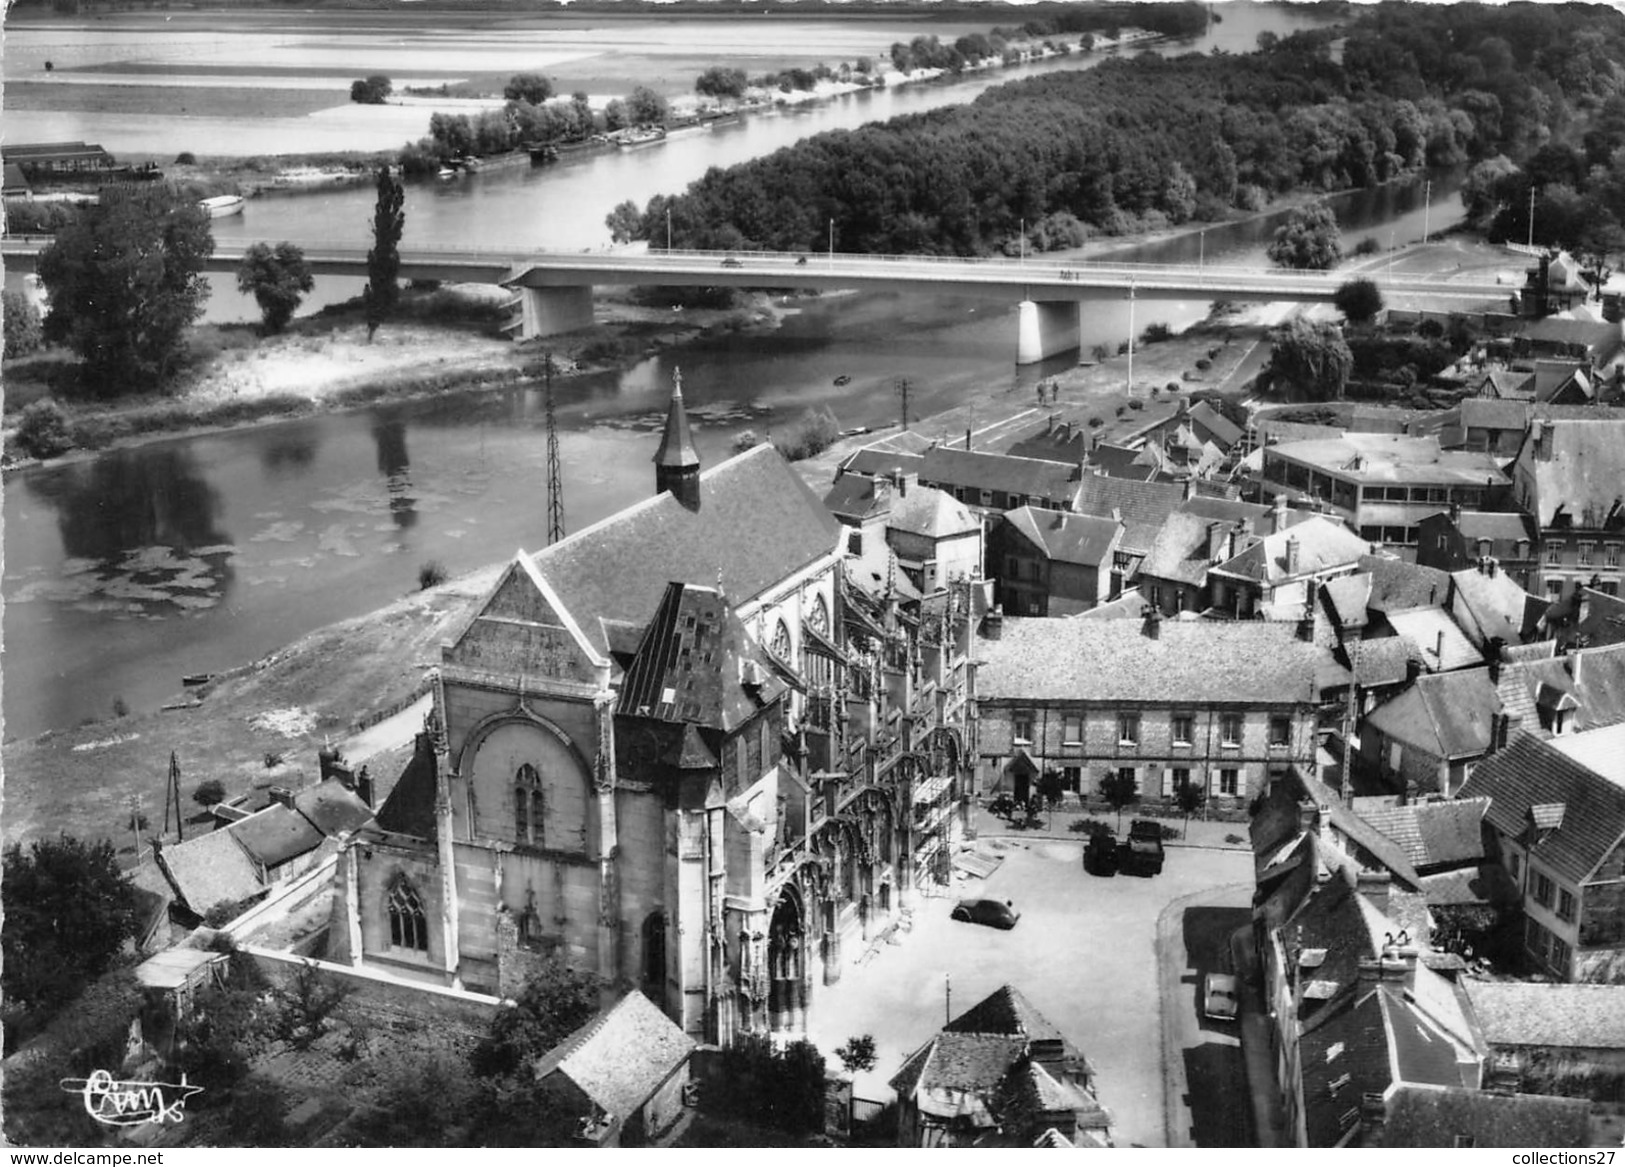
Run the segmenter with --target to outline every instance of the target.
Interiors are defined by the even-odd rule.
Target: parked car
[[[1237,1018],[1239,1007],[1237,980],[1233,975],[1218,973],[1208,973],[1204,980],[1203,1010],[1205,1017],[1214,1020],[1231,1021]]]
[[[1004,930],[1012,929],[1019,920],[1020,915],[1011,902],[985,898],[960,900],[951,913],[952,920],[976,923]]]
[[[722,266],[726,268],[740,268],[744,266],[743,261],[735,257],[730,257],[722,259]]]
[[[1106,831],[1098,831],[1090,835],[1084,851],[1083,862],[1085,870],[1097,876],[1113,876],[1117,873],[1118,859],[1117,842],[1114,835]]]

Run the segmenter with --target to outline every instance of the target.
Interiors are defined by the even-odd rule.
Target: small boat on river
[[[835,387],[843,387],[850,383],[852,379],[850,375],[843,374],[836,377],[833,383]]]
[[[199,200],[199,206],[212,218],[220,218],[243,213],[245,201],[241,195],[219,195]]]

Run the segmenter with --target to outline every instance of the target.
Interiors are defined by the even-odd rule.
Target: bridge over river
[[[1253,301],[1330,302],[1339,286],[1356,274],[1374,281],[1389,302],[1403,298],[1408,306],[1446,308],[1477,300],[1503,301],[1511,289],[1483,278],[1450,280],[1435,276],[1370,271],[1306,271],[1199,264],[1168,265],[1055,259],[1043,256],[979,259],[928,256],[796,252],[649,250],[521,253],[497,250],[402,247],[400,277],[497,284],[515,291],[510,331],[524,338],[554,335],[591,325],[595,285],[716,286],[886,290],[981,296],[1018,304],[1017,363],[1030,363],[1079,347],[1081,307],[1089,301],[1116,298]],[[307,261],[317,274],[366,275],[366,247],[316,242],[303,245]],[[0,253],[7,266],[31,271],[45,241],[37,238],[0,240]],[[244,247],[221,245],[205,263],[206,271],[234,271]]]

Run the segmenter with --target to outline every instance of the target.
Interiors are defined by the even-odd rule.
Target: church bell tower
[[[674,371],[674,385],[663,435],[655,457],[657,494],[670,491],[685,508],[696,511],[700,508],[700,459],[694,446],[683,400],[680,368]]]

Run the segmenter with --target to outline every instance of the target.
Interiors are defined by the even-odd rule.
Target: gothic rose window
[[[420,897],[405,877],[396,880],[388,898],[388,907],[392,947],[404,948],[427,952],[428,942],[426,918]]]

